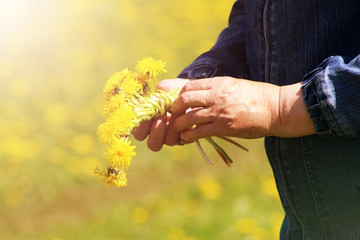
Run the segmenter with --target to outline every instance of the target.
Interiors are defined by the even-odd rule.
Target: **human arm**
[[[279,89],[279,103],[278,114],[272,99],[278,93],[275,86],[269,88],[267,84],[254,82],[243,87],[246,91],[239,91],[237,96],[232,98],[241,100],[245,97],[248,104],[257,103],[263,99],[261,111],[268,114],[262,115],[248,113],[240,116],[240,127],[236,130],[229,128],[227,122],[222,122],[222,128],[217,125],[227,117],[224,113],[216,122],[192,129],[187,129],[193,123],[204,123],[205,119],[199,112],[191,112],[181,116],[175,124],[175,129],[182,132],[182,139],[191,140],[208,135],[228,135],[233,134],[240,137],[249,138],[264,136],[295,137],[316,134],[320,136],[353,137],[360,137],[360,54],[352,59],[340,56],[332,56],[327,59],[315,69],[304,77],[303,82],[277,88]],[[185,85],[179,99],[174,104],[175,112],[181,112],[185,107],[193,105],[192,98],[198,98],[195,93],[182,94],[195,90]],[[226,108],[226,101],[212,107],[212,113],[208,113],[208,116]],[[218,102],[226,97],[212,93],[212,99]],[[264,93],[253,91],[253,87],[261,89],[268,89]],[[221,88],[218,83],[212,89],[219,92]],[[229,90],[227,99],[231,99],[231,92]],[[206,131],[207,127],[212,131]]]

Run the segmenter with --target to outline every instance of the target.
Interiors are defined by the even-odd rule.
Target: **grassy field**
[[[148,56],[166,61],[168,73],[162,78],[173,78],[197,56],[211,47],[220,31],[225,27],[233,1],[197,0],[150,1],[136,0],[61,0],[48,1],[42,0],[16,0],[12,1],[0,1],[0,220],[0,239],[11,240],[59,240],[72,239],[111,240],[161,239],[172,240],[230,239],[253,240],[277,240],[283,214],[270,167],[267,161],[262,139],[237,141],[249,148],[250,153],[226,145],[226,149],[235,161],[232,168],[226,167],[207,144],[203,144],[215,164],[211,167],[207,165],[194,145],[167,147],[156,153],[149,151],[144,142],[135,142],[137,154],[130,169],[128,186],[120,189],[105,186],[93,173],[95,166],[103,164],[104,147],[97,143],[96,128],[104,119],[102,112],[104,101],[102,92],[106,79],[116,71],[127,67],[132,69],[138,60]]]

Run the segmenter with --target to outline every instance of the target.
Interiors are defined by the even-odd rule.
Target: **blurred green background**
[[[235,161],[232,168],[226,167],[204,141],[204,145],[216,165],[208,167],[194,145],[167,147],[157,153],[147,150],[145,142],[137,143],[136,156],[130,169],[128,187],[119,189],[105,186],[93,173],[94,167],[102,164],[105,148],[97,144],[96,128],[104,119],[102,112],[104,101],[102,90],[108,77],[116,71],[127,67],[133,69],[139,59],[149,56],[166,61],[168,73],[161,78],[173,78],[197,56],[211,47],[219,33],[226,25],[233,0],[68,0],[0,0],[0,239],[48,239],[52,240],[71,239],[92,239],[96,240],[119,239],[156,239],[179,240],[222,239],[277,239],[283,215],[270,167],[267,161],[263,146],[263,140],[237,140],[250,149],[249,154],[226,144],[226,149]]]

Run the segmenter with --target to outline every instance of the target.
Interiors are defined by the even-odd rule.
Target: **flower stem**
[[[218,138],[220,138],[226,141],[227,141],[232,144],[248,152],[250,151],[245,147],[231,139],[224,136],[218,136]]]
[[[209,165],[213,165],[212,163],[207,156],[203,150],[203,149],[199,141],[200,140],[196,140],[195,142],[197,147],[198,147],[199,150],[201,154],[205,160]]]
[[[229,167],[231,163],[233,163],[232,159],[228,156],[226,152],[215,142],[213,141],[211,137],[206,137],[208,138],[205,138],[215,149],[223,159],[225,163],[226,163]]]

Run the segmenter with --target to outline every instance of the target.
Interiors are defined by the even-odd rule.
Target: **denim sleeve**
[[[360,54],[357,57],[353,59],[349,59],[339,56],[334,56],[327,59],[314,70],[306,75],[302,84],[302,88],[307,109],[314,124],[317,133],[321,136],[360,137]]]
[[[234,3],[229,19],[229,26],[223,30],[219,36],[215,45],[208,51],[199,56],[195,61],[185,68],[178,76],[180,78],[193,78],[191,79],[207,78],[217,76],[230,76],[240,78],[249,78],[249,72],[246,59],[245,46],[246,18],[245,13],[245,8],[241,0],[239,0]]]

